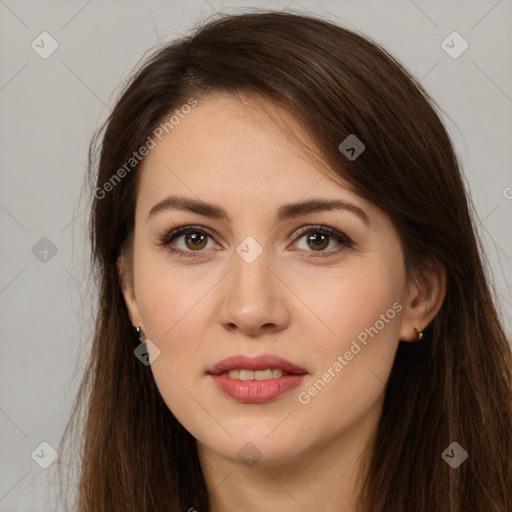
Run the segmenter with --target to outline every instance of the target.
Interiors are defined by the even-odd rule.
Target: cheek
[[[194,436],[200,436],[201,430],[196,430],[200,418],[204,422],[209,419],[197,401],[190,399],[195,394],[198,376],[203,370],[201,356],[205,350],[205,340],[209,339],[203,325],[207,320],[205,307],[208,296],[204,294],[213,286],[214,281],[208,286],[204,279],[194,279],[180,272],[159,269],[155,263],[141,260],[137,296],[141,316],[148,336],[157,346],[160,352],[150,367],[157,387],[163,400],[176,417]]]
[[[209,348],[205,345],[212,340],[211,330],[214,319],[211,299],[215,296],[215,285],[220,279],[210,271],[199,272],[192,264],[188,267],[171,267],[161,254],[157,256],[146,253],[142,254],[135,269],[137,298],[140,313],[149,339],[158,346],[160,353],[151,366],[155,381],[167,405],[174,410],[191,401],[189,393],[205,370],[204,354]]]
[[[297,281],[294,291],[307,307],[301,308],[305,314],[296,321],[305,323],[304,328],[315,329],[318,335],[308,337],[315,345],[315,351],[326,354],[348,350],[351,342],[361,334],[361,339],[365,339],[363,334],[377,323],[377,330],[382,331],[380,339],[389,338],[395,340],[399,331],[400,302],[403,298],[404,276],[400,269],[382,258],[379,262],[375,257],[375,261],[364,265],[352,265],[339,271],[319,272],[313,269],[303,273],[301,279]]]
[[[311,316],[302,326],[308,342],[304,349],[310,352],[317,373],[309,378],[299,402],[310,412],[335,428],[340,419],[329,412],[333,404],[345,413],[344,417],[353,419],[363,414],[382,394],[394,361],[399,337],[404,277],[399,268],[385,261],[359,267],[353,267],[350,272],[345,272],[328,281],[317,280],[314,293],[310,291],[308,300],[318,318]],[[306,294],[306,284],[298,293]],[[303,283],[309,282],[304,278]]]
[[[191,267],[180,269],[177,265],[171,266],[162,252],[153,254],[149,251],[143,253],[142,252],[135,268],[135,284],[138,307],[146,328],[146,332],[152,336],[158,344],[166,346],[172,344],[176,333],[186,325],[188,329],[198,326],[197,322],[190,322],[190,318],[197,316],[204,302],[205,296],[210,288],[214,285],[215,281],[211,274],[201,275]]]

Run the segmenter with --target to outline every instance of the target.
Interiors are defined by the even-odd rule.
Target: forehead
[[[221,205],[231,218],[251,222],[268,219],[273,222],[283,205],[311,199],[338,200],[349,202],[365,209],[370,217],[379,213],[376,206],[350,190],[348,184],[322,161],[319,151],[299,121],[286,110],[258,97],[245,97],[242,102],[229,94],[216,94],[200,101],[156,144],[143,161],[139,185],[136,210],[140,221],[145,221],[153,207],[171,194]]]
[[[309,175],[316,171],[311,162],[307,162],[307,149],[315,146],[297,120],[288,112],[259,97],[244,97],[242,101],[225,93],[212,95],[198,101],[197,105],[181,117],[178,123],[159,141],[155,139],[156,147],[150,151],[143,161],[142,171],[168,166],[177,170],[186,170],[190,180],[209,177],[217,181],[227,177],[231,179],[242,178],[246,180],[251,172],[258,169],[261,178],[264,174],[285,180],[288,174],[294,175],[290,165],[298,165],[294,176],[297,180],[299,171],[307,170]],[[142,172],[141,181],[150,177],[152,173]]]

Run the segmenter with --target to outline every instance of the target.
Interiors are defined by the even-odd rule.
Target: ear
[[[446,294],[446,272],[442,265],[432,262],[428,262],[411,282],[407,298],[404,305],[404,312],[400,332],[400,341],[409,342],[415,342],[418,338],[417,332],[422,332],[430,323],[434,318],[440,309]]]
[[[124,299],[127,309],[129,317],[133,326],[142,326],[143,324],[140,315],[134,291],[133,269],[132,264],[131,257],[126,255],[125,251],[122,251],[117,259],[117,265],[120,283]]]

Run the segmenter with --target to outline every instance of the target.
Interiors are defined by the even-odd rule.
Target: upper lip
[[[216,363],[208,372],[210,375],[218,375],[224,372],[237,369],[259,370],[272,369],[281,369],[287,373],[296,374],[306,374],[307,371],[282,358],[272,355],[267,354],[254,357],[239,355],[228,357]]]

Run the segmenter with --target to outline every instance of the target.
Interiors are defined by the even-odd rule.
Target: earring
[[[139,342],[144,342],[146,338],[143,330],[141,327],[137,326],[138,327],[134,327],[134,329],[135,331]]]
[[[421,341],[423,337],[423,331],[418,331],[418,330],[415,326],[414,329],[416,333],[416,343],[422,342]]]

